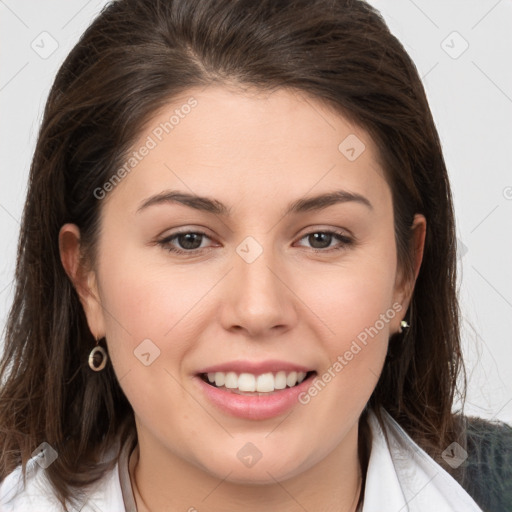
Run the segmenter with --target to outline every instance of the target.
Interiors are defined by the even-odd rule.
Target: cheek
[[[335,279],[330,282],[328,293],[310,298],[313,310],[321,312],[322,323],[329,328],[323,330],[322,347],[325,352],[325,361],[314,382],[300,399],[301,403],[305,405],[310,404],[319,423],[331,424],[332,439],[339,440],[344,425],[355,423],[375,388],[384,363],[388,347],[390,322],[398,312],[390,302],[392,292],[387,279],[378,280],[378,274],[372,279],[367,275],[352,272],[343,279]]]
[[[102,303],[109,314],[107,320],[116,332],[120,326],[135,338],[154,337],[159,340],[171,334],[174,329],[178,330],[184,325],[180,322],[214,283],[216,276],[210,276],[165,262],[156,264],[143,252],[158,251],[158,248],[132,249],[127,248],[116,258],[104,257],[100,273]],[[105,247],[104,254],[117,254]]]
[[[309,309],[320,318],[325,328],[326,338],[336,344],[342,344],[354,338],[366,328],[373,326],[379,319],[381,315],[389,312],[389,316],[394,317],[393,300],[396,263],[394,250],[381,249],[365,253],[361,252],[345,259],[340,264],[327,267],[319,272],[315,272],[314,279],[311,278],[311,272],[296,272],[296,283],[298,294]],[[387,321],[384,331],[388,329]]]
[[[205,293],[206,283],[201,284],[198,276],[191,273],[181,273],[168,269],[157,269],[141,262],[135,255],[131,259],[127,253],[123,257],[110,262],[105,259],[102,269],[102,302],[106,311],[105,318],[110,359],[118,379],[136,414],[142,418],[156,418],[157,422],[165,423],[171,415],[176,422],[181,417],[186,421],[186,414],[179,409],[169,409],[170,404],[188,400],[180,383],[182,376],[180,363],[186,359],[187,353],[192,347],[190,340],[195,335],[189,329],[200,329],[195,322],[188,322],[192,315],[197,315],[200,307],[194,307]]]
[[[393,305],[393,297],[396,263],[396,256],[392,246],[384,243],[375,246],[373,250],[362,251],[355,256],[347,257],[340,266],[333,266],[317,274],[314,280],[315,286],[311,285],[311,279],[305,282],[298,293],[307,305],[321,320],[323,336],[323,344],[327,357],[321,373],[318,377],[322,382],[317,387],[321,390],[324,383],[328,389],[321,392],[324,398],[331,397],[326,402],[343,404],[344,415],[350,410],[356,416],[371,394],[376,384],[386,356],[391,322],[400,309],[400,305]],[[313,390],[313,394],[319,391]]]
[[[123,382],[137,380],[142,387],[149,382],[145,373],[150,372],[153,379],[158,369],[168,368],[174,375],[173,362],[181,360],[188,346],[188,336],[182,331],[191,323],[184,321],[205,292],[197,276],[190,272],[180,272],[173,268],[151,265],[143,257],[141,251],[123,245],[123,249],[116,248],[110,239],[102,248],[101,264],[98,270],[100,286],[100,293],[104,314],[109,351],[111,359],[119,379],[130,371],[130,378]],[[141,355],[149,352],[150,366],[145,367],[143,361],[149,357]]]

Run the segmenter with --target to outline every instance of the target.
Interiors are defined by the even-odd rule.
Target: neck
[[[222,512],[228,509],[244,509],[244,512],[259,512],[263,508],[285,512],[294,512],[300,509],[312,512],[356,512],[363,481],[357,446],[357,423],[339,445],[320,462],[306,470],[290,478],[279,481],[272,479],[271,483],[261,484],[240,484],[228,480],[229,474],[223,479],[216,478],[210,474],[164,450],[149,443],[137,444],[130,457],[129,470],[133,493],[138,512],[178,511],[183,510],[194,512],[201,509],[206,504],[210,512]]]

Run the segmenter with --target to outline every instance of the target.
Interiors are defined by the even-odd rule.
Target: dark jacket
[[[462,471],[457,475],[453,475],[485,512],[512,512],[512,426],[502,422],[493,422],[478,418],[466,418],[466,424],[467,444],[466,449],[468,457],[461,467]]]

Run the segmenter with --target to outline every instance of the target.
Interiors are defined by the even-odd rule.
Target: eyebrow
[[[194,209],[211,213],[216,215],[229,216],[231,209],[218,200],[212,198],[190,194],[183,192],[170,190],[154,195],[143,201],[137,210],[138,213],[151,206],[162,204],[168,204],[179,203]],[[301,198],[289,204],[284,215],[301,213],[309,211],[321,210],[335,204],[352,202],[364,205],[371,210],[373,210],[373,206],[367,198],[357,193],[341,190],[337,190],[332,192],[326,193],[311,197]]]

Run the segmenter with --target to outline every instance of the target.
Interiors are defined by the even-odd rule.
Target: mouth
[[[269,372],[257,375],[248,373],[225,372],[199,373],[198,377],[210,386],[220,390],[240,395],[259,396],[267,396],[275,394],[287,389],[296,387],[300,385],[305,381],[313,378],[317,375],[317,371],[299,372],[292,371],[292,372],[279,371],[277,372]]]
[[[252,373],[244,373],[244,368],[240,368],[241,372],[235,372],[233,368],[223,372],[212,366],[213,371],[207,372],[201,371],[195,374],[194,380],[203,396],[206,400],[224,414],[248,420],[266,420],[284,414],[291,409],[302,404],[298,397],[312,385],[317,374],[317,371],[309,371],[304,367],[286,368],[286,364],[273,367],[276,372],[265,371],[265,373],[254,368]],[[250,366],[244,363],[245,367]]]

